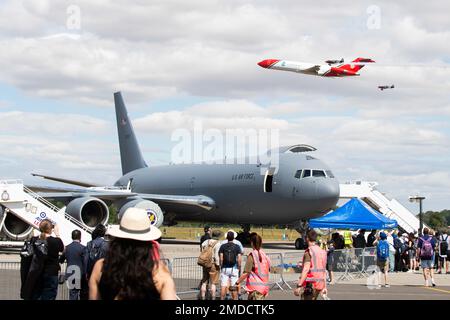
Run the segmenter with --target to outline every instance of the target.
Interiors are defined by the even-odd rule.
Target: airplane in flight
[[[264,68],[269,69],[287,71],[311,75],[326,77],[336,77],[359,76],[358,71],[364,67],[366,63],[374,63],[373,59],[365,58],[357,58],[349,63],[344,63],[343,59],[339,60],[325,60],[326,64],[316,64],[301,62],[290,61],[274,59],[268,59],[260,61],[258,65]]]
[[[386,89],[393,89],[394,87],[394,85],[388,86],[390,85],[382,85],[377,87],[382,91]]]
[[[67,203],[66,213],[90,228],[108,221],[109,213],[108,206],[114,204],[118,209],[119,218],[128,207],[136,207],[146,209],[153,224],[158,227],[163,224],[172,225],[178,220],[238,224],[249,230],[251,225],[283,224],[291,226],[300,232],[304,231],[304,220],[321,216],[335,208],[340,193],[338,181],[328,166],[308,153],[317,150],[309,145],[297,145],[278,148],[272,151],[279,154],[278,170],[274,170],[271,163],[266,168],[259,163],[251,164],[173,164],[161,166],[148,166],[142,154],[120,91],[114,95],[122,175],[113,186],[106,187],[90,183],[38,174],[33,175],[72,185],[71,187],[37,186],[28,186],[43,197]],[[300,246],[298,238],[295,246]]]

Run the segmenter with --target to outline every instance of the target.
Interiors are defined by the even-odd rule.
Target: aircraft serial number
[[[232,175],[232,181],[247,180],[255,180],[254,173],[242,173],[240,174],[236,174]]]

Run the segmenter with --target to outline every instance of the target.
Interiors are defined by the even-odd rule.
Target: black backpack
[[[87,275],[90,275],[96,262],[100,259],[105,257],[105,253],[103,249],[104,243],[102,243],[106,240],[103,240],[103,241],[96,244],[92,241],[88,243],[87,248],[88,259],[87,264],[87,269],[86,271]]]
[[[47,260],[48,250],[48,246],[47,241],[36,238],[32,238],[31,240],[25,242],[20,253],[21,257],[21,287],[20,294],[21,298],[27,300],[32,299],[34,294],[39,288],[41,284],[43,271]]]
[[[232,243],[228,243],[224,245],[223,252],[223,263],[222,263],[224,267],[231,267],[236,265],[237,261],[237,256],[235,248],[236,244]]]
[[[439,246],[440,244],[440,254],[442,255],[446,255],[448,250],[448,244],[447,240],[448,238],[448,234],[447,237],[445,239],[441,238],[442,240],[441,239]]]

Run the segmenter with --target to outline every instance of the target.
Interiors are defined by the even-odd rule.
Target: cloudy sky
[[[332,1],[306,2],[287,0],[270,1],[198,0],[131,1],[127,0],[51,1],[4,0],[0,2],[0,140],[3,151],[0,156],[0,178],[21,178],[34,185],[41,181],[29,175],[33,171],[111,185],[121,174],[112,93],[122,91],[147,161],[151,166],[171,162],[171,133],[178,128],[192,129],[193,123],[202,119],[205,126],[222,130],[228,128],[279,129],[281,144],[309,143],[318,149],[316,155],[329,165],[341,182],[361,179],[378,182],[380,190],[417,212],[417,206],[407,202],[408,195],[418,193],[426,195],[425,210],[450,209],[450,45],[450,6],[442,2],[409,1],[407,7],[388,1],[361,1],[349,3]],[[377,62],[361,70],[361,77],[345,79],[330,79],[262,69],[256,63],[262,59],[273,58],[317,63],[342,58],[370,57]],[[380,92],[376,87],[382,84],[395,84],[396,89]]]

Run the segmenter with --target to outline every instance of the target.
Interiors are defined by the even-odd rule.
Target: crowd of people
[[[357,234],[353,234],[349,231],[344,231],[342,235],[336,232],[331,235],[331,240],[326,243],[325,249],[327,249],[328,259],[327,269],[329,273],[329,279],[333,279],[333,267],[335,264],[334,254],[335,250],[350,249],[362,249],[368,247],[376,247],[376,256],[377,266],[384,277],[384,286],[389,288],[388,277],[388,272],[414,272],[422,270],[425,282],[425,286],[437,286],[434,277],[434,273],[444,273],[449,274],[450,261],[450,239],[448,235],[448,230],[442,230],[442,232],[435,232],[427,228],[423,228],[423,234],[419,236],[414,233],[404,233],[394,230],[387,232],[377,232],[377,230],[373,230],[365,237],[366,230],[362,229],[357,232]]]
[[[229,293],[231,299],[235,300],[239,299],[241,289],[247,294],[249,300],[263,300],[269,295],[269,275],[271,271],[271,263],[269,258],[262,249],[262,237],[256,233],[250,233],[251,251],[247,254],[245,266],[241,269],[243,250],[243,245],[236,239],[237,233],[233,230],[229,230],[226,234],[226,240],[220,241],[222,234],[220,230],[213,230],[207,225],[204,229],[205,233],[200,240],[200,255],[197,262],[203,269],[203,276],[199,286],[200,290],[199,298],[202,300],[206,299],[207,287],[209,287],[210,299],[215,299],[216,287],[220,280],[220,299],[224,301]],[[327,270],[330,256],[318,244],[318,234],[313,230],[308,230],[306,237],[307,246],[302,263],[302,272],[295,289],[294,294],[304,300],[315,300],[320,296],[327,298]]]
[[[72,242],[65,247],[60,238],[58,226],[46,219],[39,224],[40,235],[26,242],[21,252],[21,298],[28,300],[55,300],[59,283],[68,282],[70,300],[85,300],[176,299],[175,283],[167,267],[161,260],[161,252],[158,241],[162,232],[150,223],[145,210],[130,208],[124,212],[119,224],[108,229],[100,224],[92,233],[92,240],[85,246],[81,244],[81,233],[78,229],[72,232]],[[293,293],[305,300],[315,300],[320,296],[327,298],[327,284],[333,284],[333,271],[336,264],[335,251],[345,249],[354,253],[357,248],[376,247],[376,263],[380,273],[380,283],[389,288],[388,272],[412,272],[422,270],[426,286],[436,286],[434,273],[449,273],[450,241],[447,230],[437,234],[425,227],[421,236],[394,231],[388,232],[373,230],[366,236],[366,230],[360,230],[354,235],[349,231],[333,233],[328,241],[320,241],[315,230],[308,230],[305,239],[307,247],[303,256],[301,273],[298,284]],[[262,248],[262,237],[256,233],[249,234],[251,248],[243,264],[244,247],[237,237],[237,233],[231,229],[224,233],[206,226],[200,241],[198,264],[204,270],[199,286],[199,299],[239,299],[245,292],[250,300],[264,300],[269,294],[269,275],[271,271],[271,261]],[[68,263],[64,276],[59,275],[61,263]],[[219,285],[220,297],[215,297]]]
[[[81,243],[81,232],[77,230],[72,231],[72,238],[73,242],[65,247],[60,238],[58,226],[46,219],[39,224],[40,236],[25,242],[24,246],[21,252],[21,298],[27,300],[55,300],[59,283],[68,282],[70,300],[129,300],[133,299],[144,300],[160,299],[165,300],[176,300],[175,284],[167,267],[160,259],[160,250],[158,240],[161,236],[161,232],[157,227],[152,226],[145,210],[130,208],[125,211],[118,226],[111,226],[108,230],[102,225],[97,226],[92,233],[92,239],[85,247]],[[62,262],[67,262],[66,273],[58,277],[60,266]]]

